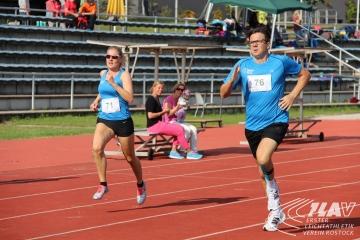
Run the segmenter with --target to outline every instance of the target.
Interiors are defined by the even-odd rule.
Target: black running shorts
[[[97,118],[97,123],[102,123],[106,125],[107,127],[111,128],[118,137],[127,137],[133,134],[134,132],[134,126],[132,118],[130,116],[130,118],[123,120],[106,120],[99,118]]]
[[[278,143],[279,144],[281,143],[288,129],[288,124],[286,123],[274,123],[258,131],[253,131],[246,129],[245,130],[245,135],[249,144],[252,153],[255,158],[256,158],[256,153],[258,146],[260,142],[263,138],[268,138],[272,139]]]

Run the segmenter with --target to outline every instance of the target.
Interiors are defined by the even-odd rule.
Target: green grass
[[[44,115],[36,117],[25,117],[27,118],[14,117],[4,122],[0,123],[0,139],[20,139],[41,137],[62,136],[70,135],[91,134],[93,133],[96,121],[96,114],[88,114],[86,115],[66,115],[48,116]],[[304,114],[306,118],[322,115],[338,115],[352,113],[360,113],[360,106],[346,106],[344,107],[305,107]],[[244,113],[239,112],[237,113],[227,113],[222,115],[223,125],[236,124],[245,120],[245,116]],[[144,113],[135,113],[132,115],[135,124],[135,128],[146,128],[146,121]],[[299,118],[299,112],[297,108],[293,108],[290,112],[291,118]],[[206,114],[205,118],[219,118],[218,114]],[[188,119],[194,119],[193,115],[188,113]]]

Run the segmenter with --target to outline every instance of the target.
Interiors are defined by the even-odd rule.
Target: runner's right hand
[[[91,102],[90,109],[95,112],[98,110],[98,103],[97,102],[93,102],[92,104]]]

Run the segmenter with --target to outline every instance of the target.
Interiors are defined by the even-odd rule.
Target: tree
[[[351,23],[355,22],[356,15],[357,11],[357,7],[354,1],[352,0],[347,0],[346,5],[345,3],[346,9],[346,22]]]
[[[190,10],[185,10],[180,13],[180,18],[196,18],[196,13],[194,11]]]
[[[223,18],[223,13],[221,9],[217,7],[215,9],[214,7],[213,14],[213,19],[223,19],[224,17]]]
[[[172,9],[170,9],[170,7],[166,5],[164,6],[162,6],[160,12],[160,16],[165,17],[171,17],[173,16]]]

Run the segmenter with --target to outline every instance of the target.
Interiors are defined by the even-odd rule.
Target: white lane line
[[[37,215],[57,212],[83,208],[109,204],[122,202],[127,201],[134,201],[134,198],[128,198],[126,199],[122,199],[110,201],[91,204],[81,205],[65,208],[56,209],[43,211],[39,212],[34,212],[26,214],[12,216],[10,217],[1,218],[0,221],[15,219],[25,217],[33,216]],[[241,184],[251,183],[260,181],[260,179],[255,179],[229,183],[228,184],[214,185],[204,187],[188,189],[181,190],[150,195],[149,194],[148,198],[180,193],[194,191],[198,191],[200,190],[216,188]],[[316,173],[327,172],[347,169],[360,167],[360,164],[356,165],[344,167],[328,169],[324,169],[315,171],[299,173],[287,175],[279,176],[275,178],[279,179],[296,176],[306,175]]]
[[[249,165],[247,165],[239,167],[233,168],[221,169],[209,171],[205,171],[185,174],[165,176],[166,177],[155,177],[146,179],[146,181],[162,180],[167,179],[182,177],[213,173],[229,171],[236,170],[251,168],[253,168],[256,166],[253,164]],[[74,191],[89,189],[95,188],[97,186],[88,186],[86,187],[75,188],[62,190],[47,192],[22,195],[21,195],[10,197],[0,198],[0,201],[2,201],[22,198],[39,196],[44,195]],[[317,160],[325,159],[329,158],[333,158],[349,156],[360,154],[360,152],[354,152],[356,153],[339,154],[335,155],[331,155],[319,157],[314,157],[302,159],[285,161],[279,162],[274,163],[274,165],[278,165],[287,164]],[[131,183],[135,183],[135,181],[125,181],[127,182],[122,182],[109,184],[109,186],[121,185]]]
[[[252,157],[252,154],[249,152],[248,154],[240,155],[238,154],[230,156],[226,156],[218,158],[208,158],[203,159],[200,161],[191,161],[175,162],[152,166],[144,166],[143,169],[159,168],[169,166],[185,165],[190,164],[197,164],[207,162],[222,161],[220,160],[230,159],[237,158],[235,159],[241,158]],[[331,148],[332,149],[335,147],[343,147],[356,145],[360,145],[360,143],[347,143],[349,144],[330,145],[322,146],[318,146],[304,149],[304,148],[288,150],[277,151],[276,154],[286,154],[290,152],[314,150]],[[97,172],[93,171],[94,172],[81,173],[77,174],[63,175],[51,177],[46,178],[48,179],[67,178],[76,177],[90,175],[97,175]],[[121,169],[111,170],[107,171],[108,174],[113,173],[115,173],[125,171],[131,171],[130,167],[125,169]],[[217,149],[213,149],[211,150],[215,150]],[[78,189],[73,189],[76,190]]]
[[[86,231],[98,229],[108,227],[114,226],[122,224],[140,221],[157,218],[167,216],[179,214],[192,212],[202,210],[215,208],[227,206],[242,203],[255,201],[260,200],[266,198],[266,196],[256,198],[248,199],[227,203],[208,206],[183,210],[171,212],[144,217],[131,219],[123,221],[119,221],[106,224],[98,225],[90,227],[77,229],[56,233],[30,238],[27,240],[34,240],[47,238],[65,235]],[[290,195],[299,193],[326,189],[347,186],[351,185],[360,184],[360,180],[355,182],[350,182],[339,184],[307,189],[299,190],[291,192],[283,193],[282,196],[286,195]],[[220,233],[214,233],[187,239],[188,240],[193,239],[197,239],[202,238],[208,236],[217,235]],[[255,226],[261,225],[264,223],[259,223],[250,225],[239,228],[236,228],[236,230],[241,229],[249,228]]]

